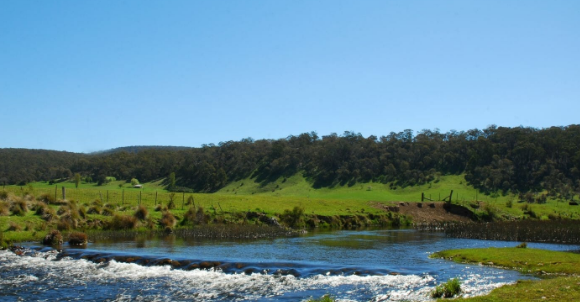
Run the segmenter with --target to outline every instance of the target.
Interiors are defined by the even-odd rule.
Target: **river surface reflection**
[[[22,257],[7,251],[0,251],[0,296],[5,300],[77,300],[204,301],[298,301],[330,294],[342,301],[367,301],[430,300],[429,293],[438,284],[454,277],[460,277],[465,296],[484,294],[501,285],[532,277],[515,272],[477,265],[465,265],[439,259],[430,259],[429,254],[446,249],[488,247],[513,247],[519,243],[448,238],[440,233],[426,233],[413,230],[367,230],[355,231],[313,232],[299,237],[250,240],[205,240],[180,238],[171,236],[91,241],[86,249],[65,248],[61,254],[31,245],[27,246],[33,250]],[[527,247],[557,250],[578,250],[578,246],[531,243]],[[213,264],[204,268],[204,262]]]

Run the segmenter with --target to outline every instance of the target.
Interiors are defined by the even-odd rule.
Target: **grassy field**
[[[311,185],[300,173],[291,177],[279,179],[275,182],[264,185],[257,183],[252,179],[245,179],[231,183],[216,193],[204,194],[176,193],[173,198],[178,201],[192,197],[206,208],[215,207],[225,211],[243,211],[259,209],[267,213],[280,213],[295,206],[304,207],[307,213],[314,213],[322,215],[345,215],[362,212],[377,212],[368,201],[385,202],[401,201],[416,202],[421,201],[421,194],[430,199],[437,201],[447,197],[453,189],[453,202],[470,208],[474,211],[492,210],[500,217],[508,219],[519,219],[529,217],[540,219],[547,219],[554,217],[580,219],[580,206],[571,206],[566,202],[550,198],[545,204],[535,204],[519,203],[517,196],[511,194],[504,196],[500,194],[493,195],[484,195],[466,183],[463,175],[451,175],[441,176],[437,182],[416,186],[402,188],[380,183],[370,183],[315,189]],[[136,189],[124,181],[114,181],[102,186],[91,183],[81,183],[77,190],[72,181],[65,181],[52,185],[45,182],[37,182],[24,187],[8,186],[4,189],[18,195],[23,195],[28,191],[35,195],[48,194],[62,199],[62,187],[66,187],[66,198],[85,203],[100,198],[103,202],[125,205],[133,205],[142,204],[154,206],[158,203],[167,203],[171,197],[162,184],[163,180],[158,180],[153,182],[145,183],[142,189]]]
[[[441,257],[461,263],[480,263],[484,265],[492,265],[519,270],[525,273],[543,275],[544,279],[537,281],[519,281],[515,284],[502,287],[494,290],[488,295],[480,297],[457,299],[463,301],[540,301],[544,300],[557,301],[580,301],[580,277],[576,276],[580,273],[580,254],[523,248],[489,248],[487,249],[475,249],[451,250],[434,253],[431,257]],[[549,277],[544,274],[554,274]]]

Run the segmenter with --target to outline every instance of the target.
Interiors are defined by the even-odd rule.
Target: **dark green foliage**
[[[304,226],[304,218],[303,220],[304,212],[304,208],[296,206],[291,210],[285,210],[283,214],[281,216],[281,220],[285,223],[290,227],[294,228],[295,227],[300,227]]]
[[[359,133],[346,131],[342,135],[332,134],[320,137],[313,132],[276,140],[254,140],[249,138],[236,142],[231,141],[207,145],[200,148],[171,148],[139,147],[89,155],[41,150],[11,149],[0,149],[0,178],[9,184],[26,183],[35,180],[68,179],[75,173],[96,179],[100,183],[106,182],[105,175],[121,179],[136,178],[144,182],[168,177],[168,187],[199,192],[215,192],[230,182],[253,176],[257,182],[264,184],[302,172],[317,187],[328,187],[372,181],[391,184],[392,190],[404,186],[436,182],[440,175],[465,173],[467,182],[485,193],[536,192],[545,190],[549,197],[570,200],[580,189],[580,184],[576,180],[580,178],[580,125],[539,129],[521,127],[511,128],[491,126],[483,130],[475,129],[460,132],[452,131],[445,133],[428,130],[416,132],[408,130],[379,137],[374,136],[364,137]],[[533,197],[535,202],[542,202],[542,197]]]
[[[454,278],[449,280],[445,283],[441,284],[435,288],[435,290],[431,293],[431,297],[434,298],[450,298],[455,296],[461,293],[461,289],[460,282],[457,278]]]
[[[174,194],[173,192],[169,194],[169,199],[170,199],[167,205],[167,208],[170,209],[174,209],[176,206],[174,200],[175,196],[175,192]]]

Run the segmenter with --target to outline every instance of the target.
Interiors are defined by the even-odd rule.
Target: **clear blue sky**
[[[5,0],[0,2],[0,148],[32,148],[88,152],[130,145],[167,145],[194,146],[244,138],[275,139],[315,131],[320,135],[350,131],[379,136],[408,129],[467,130],[495,125],[512,127],[521,125],[540,128],[578,124],[580,119],[580,1],[465,1],[364,1],[298,1],[294,0],[258,1],[43,1]]]

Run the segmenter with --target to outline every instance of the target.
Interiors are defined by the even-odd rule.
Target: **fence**
[[[51,196],[56,200],[62,199],[69,200],[74,200],[80,203],[89,203],[93,201],[98,200],[106,204],[123,205],[139,205],[154,206],[158,204],[167,205],[172,200],[178,208],[186,204],[189,198],[196,194],[190,193],[173,193],[153,191],[145,191],[137,189],[102,190],[92,189],[74,189],[55,186],[55,189],[41,188],[37,188],[31,189],[23,187],[8,187],[4,188],[5,191],[10,192],[18,196],[23,196],[29,194],[38,197],[45,195]]]

